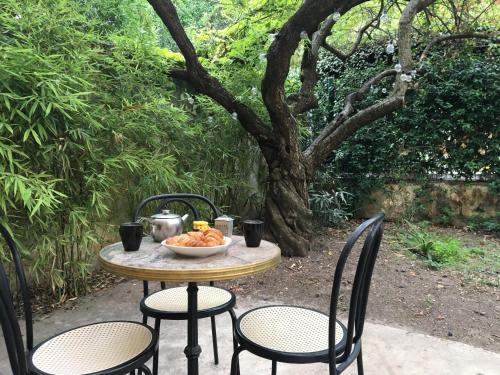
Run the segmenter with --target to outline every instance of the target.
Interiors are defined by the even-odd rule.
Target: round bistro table
[[[232,236],[233,242],[225,254],[218,254],[204,258],[190,258],[177,255],[167,248],[156,242],[150,237],[144,237],[139,250],[134,252],[125,252],[121,242],[110,245],[101,250],[99,259],[103,268],[109,272],[122,276],[148,281],[187,282],[188,304],[188,332],[187,345],[184,351],[188,362],[188,375],[198,375],[198,358],[201,352],[201,348],[198,343],[197,300],[197,282],[203,282],[234,279],[255,274],[277,266],[281,259],[281,253],[278,246],[270,242],[262,240],[260,247],[254,248],[246,247],[243,237],[239,236]]]

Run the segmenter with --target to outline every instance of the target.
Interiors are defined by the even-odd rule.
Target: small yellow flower
[[[486,154],[486,150],[484,148],[480,148],[478,151],[480,155],[484,155]]]

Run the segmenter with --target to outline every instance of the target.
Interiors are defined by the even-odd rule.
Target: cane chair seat
[[[329,345],[329,316],[318,311],[296,306],[268,306],[251,310],[241,316],[238,320],[236,331],[240,339],[246,343],[259,349],[282,353],[289,356],[311,353],[327,356]],[[335,347],[343,345],[346,330],[343,324],[337,321],[335,331]]]
[[[45,341],[33,349],[30,355],[30,364],[34,373],[68,375],[101,373],[134,361],[149,351],[153,353],[156,347],[156,339],[154,331],[149,327],[139,323],[123,321],[115,321],[92,324],[80,327],[64,332]]]
[[[359,375],[363,375],[363,367],[361,338],[363,331],[371,279],[382,239],[384,214],[380,213],[362,223],[352,232],[341,251],[334,272],[329,315],[313,310],[297,306],[270,306],[257,308],[242,314],[236,323],[235,336],[239,345],[234,351],[231,363],[231,375],[239,375],[239,354],[246,350],[258,356],[272,361],[272,374],[276,375],[278,362],[295,363],[328,363],[330,375],[340,374],[356,361]],[[337,318],[337,308],[340,297],[343,273],[349,257],[358,240],[364,236],[363,245],[358,257],[350,298],[347,329]]]
[[[186,287],[174,287],[161,290],[151,294],[143,299],[141,303],[141,310],[145,313],[152,316],[164,314],[174,314],[178,315],[179,319],[186,319],[188,308],[188,296]],[[197,302],[199,315],[204,315],[209,316],[216,312],[220,314],[220,310],[226,310],[234,307],[235,298],[234,294],[226,289],[210,286],[198,286]]]

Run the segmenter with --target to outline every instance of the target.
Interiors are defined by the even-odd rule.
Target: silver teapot
[[[187,214],[181,217],[180,215],[172,213],[168,210],[162,210],[162,212],[158,214],[152,215],[148,221],[152,224],[152,228],[151,235],[156,242],[160,242],[170,237],[177,235],[182,234],[183,228],[183,224],[189,215]]]

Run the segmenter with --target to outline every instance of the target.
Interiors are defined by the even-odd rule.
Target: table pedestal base
[[[187,290],[188,296],[188,330],[187,334],[188,336],[187,345],[184,350],[188,363],[188,375],[199,375],[198,358],[202,350],[198,344],[198,340],[197,299],[197,291],[198,293],[197,283],[189,281]]]

